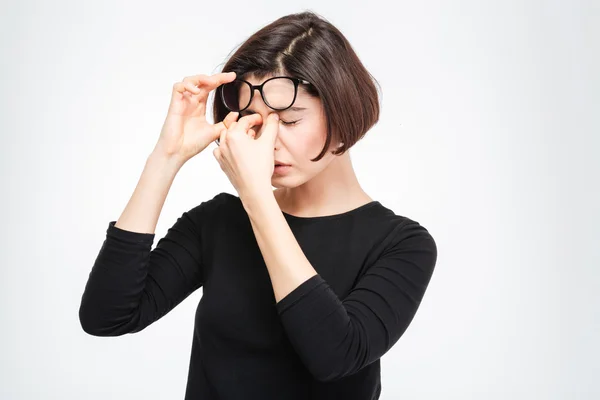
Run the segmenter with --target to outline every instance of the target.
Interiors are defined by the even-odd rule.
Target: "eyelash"
[[[281,121],[284,125],[289,126],[294,125],[300,121],[301,120],[298,120],[287,122],[281,119],[280,118],[280,123]],[[247,115],[252,115],[250,114],[242,114],[244,115],[240,115],[240,118]]]

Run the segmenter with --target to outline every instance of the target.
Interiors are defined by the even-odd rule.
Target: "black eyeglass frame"
[[[262,99],[265,104],[270,108],[277,111],[282,111],[292,107],[295,102],[297,96],[299,84],[303,84],[310,85],[310,82],[300,78],[291,77],[287,76],[276,76],[265,80],[262,84],[258,85],[253,85],[249,82],[243,79],[237,79],[237,78],[233,81],[220,86],[219,89],[221,101],[227,110],[232,111],[227,105],[225,101],[223,90],[223,85],[230,84],[236,81],[243,82],[249,86],[250,86],[251,90],[250,98],[247,106],[241,109],[234,112],[241,112],[247,109],[250,105],[252,101],[256,89],[258,89]],[[282,108],[275,108],[270,106],[265,98],[263,91],[263,86],[268,82],[275,79],[279,79],[281,78],[286,78],[291,80],[294,84],[294,97],[291,103],[288,107]]]

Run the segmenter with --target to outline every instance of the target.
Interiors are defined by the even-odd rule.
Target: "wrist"
[[[264,209],[268,209],[274,206],[278,209],[278,204],[275,198],[272,188],[270,189],[261,190],[251,194],[247,194],[243,193],[239,196],[243,206],[248,215],[255,215],[264,211]]]
[[[170,155],[154,150],[147,158],[146,163],[154,165],[165,171],[171,171],[175,173],[182,167],[185,162],[186,161],[175,155]]]

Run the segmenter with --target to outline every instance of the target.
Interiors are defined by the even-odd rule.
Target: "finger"
[[[185,81],[187,82],[184,82],[184,85],[187,90],[194,94],[199,94],[201,90],[201,89],[196,86],[190,82],[189,81]]]
[[[200,94],[201,90],[201,89],[196,86],[190,81],[184,81],[180,82],[174,83],[173,90],[182,94],[185,94],[186,92],[191,93],[196,95]]]
[[[259,113],[255,113],[244,116],[237,121],[230,125],[230,129],[234,129],[235,126],[236,129],[242,129],[245,133],[251,128],[262,123],[262,118]]]
[[[200,94],[201,90],[193,85],[192,83],[188,82],[179,82],[175,84],[173,88],[176,92],[180,93],[185,96],[193,94],[196,95]]]
[[[228,72],[226,73],[218,73],[210,76],[203,74],[186,77],[182,80],[185,82],[188,81],[192,83],[194,86],[199,87],[205,91],[209,92],[215,89],[222,84],[230,82],[234,80],[236,76],[236,72]]]
[[[266,125],[262,134],[261,133],[261,138],[266,137],[270,140],[274,142],[279,130],[279,115],[276,113],[270,113],[267,117]]]
[[[239,114],[238,112],[230,112],[223,120],[216,124],[214,124],[214,129],[217,131],[215,132],[219,132],[223,129],[229,129],[236,120]]]
[[[176,92],[183,94],[184,93],[189,89],[186,88],[186,84],[183,82],[176,82],[173,86],[173,91]]]
[[[233,81],[237,76],[236,72],[231,71],[229,72],[223,72],[215,74],[213,74],[210,78],[214,80],[216,85],[219,86],[219,85]]]
[[[221,130],[219,140],[220,145],[225,143],[226,134],[227,132],[227,128],[226,130],[225,128]]]
[[[239,117],[239,112],[230,112],[224,119],[222,122],[226,128],[232,127],[231,126],[232,124],[237,121],[238,115]]]

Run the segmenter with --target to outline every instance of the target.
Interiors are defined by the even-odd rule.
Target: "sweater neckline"
[[[373,201],[366,203],[361,206],[345,212],[331,215],[320,216],[306,217],[298,216],[294,215],[281,211],[286,218],[291,220],[306,221],[318,221],[335,219],[340,218],[357,214],[364,210],[368,209],[376,205],[380,204],[378,200],[373,200]]]

